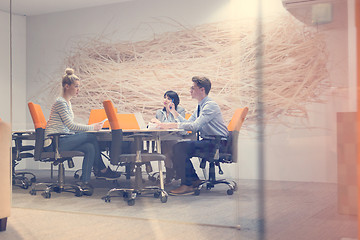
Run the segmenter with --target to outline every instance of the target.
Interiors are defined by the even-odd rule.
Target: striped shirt
[[[94,127],[90,125],[80,124],[74,123],[74,112],[73,114],[71,103],[66,101],[63,97],[59,97],[53,105],[51,111],[49,119],[46,126],[45,132],[45,136],[55,133],[70,133],[81,132],[85,131],[94,130]],[[50,145],[49,140],[43,145],[45,146]]]
[[[205,138],[216,135],[223,136],[224,138],[228,136],[228,131],[223,119],[219,105],[217,103],[207,96],[199,103],[200,107],[200,113],[198,117],[197,108],[187,121],[184,117],[178,115],[178,121],[180,122],[179,127],[185,130],[189,130],[194,132],[199,131],[202,138]]]

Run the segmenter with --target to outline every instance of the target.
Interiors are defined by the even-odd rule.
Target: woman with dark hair
[[[181,116],[185,117],[185,109],[179,105],[180,101],[178,94],[174,91],[170,90],[164,93],[163,108],[156,111],[156,118],[150,121],[154,123],[167,122],[176,122],[175,118],[170,111],[173,107]],[[163,141],[161,145],[162,152],[166,157],[165,161],[166,175],[165,183],[168,184],[174,179],[175,175],[175,170],[174,172],[172,157],[173,159],[173,154],[172,147],[177,143],[176,139],[175,141]]]
[[[174,91],[170,90],[166,92],[165,91],[163,105],[164,105],[163,109],[161,109],[157,110],[156,115],[156,119],[157,119],[161,122],[175,122],[175,118],[174,117],[170,111],[173,106],[177,112],[185,117],[185,109],[180,106],[178,106],[180,102],[180,100],[178,94]]]

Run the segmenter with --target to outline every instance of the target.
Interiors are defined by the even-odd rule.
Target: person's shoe
[[[191,195],[195,193],[195,191],[193,187],[192,186],[182,185],[178,188],[170,191],[169,194],[174,196],[181,195]]]
[[[199,179],[197,180],[196,180],[192,182],[192,186],[195,188],[198,188],[203,182],[203,181]]]
[[[165,184],[170,184],[174,178],[175,172],[173,168],[166,168],[166,173]]]
[[[90,183],[86,182],[85,184],[85,182],[80,185],[80,186],[84,195],[89,196],[91,196],[93,194],[94,190],[94,188]]]
[[[108,167],[104,173],[100,171],[94,172],[96,177],[96,178],[101,179],[105,179],[110,180],[119,178],[121,175],[121,173],[113,171]]]

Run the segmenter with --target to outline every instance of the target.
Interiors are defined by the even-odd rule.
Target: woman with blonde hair
[[[72,108],[71,102],[70,100],[77,95],[78,95],[80,86],[80,79],[74,74],[74,70],[70,68],[67,68],[62,79],[62,96],[57,98],[55,103],[53,104],[48,122],[45,131],[46,138],[49,134],[58,133],[73,133],[73,134],[60,137],[59,146],[60,151],[80,151],[84,153],[84,157],[82,165],[82,175],[80,179],[82,183],[82,188],[93,188],[89,183],[91,175],[92,169],[94,169],[94,175],[98,178],[114,179],[120,177],[120,173],[114,172],[109,168],[107,168],[102,160],[98,142],[96,137],[94,134],[86,131],[99,131],[102,127],[103,123],[97,123],[90,125],[80,124],[74,122],[74,114]],[[51,138],[47,138],[43,147],[53,149]]]

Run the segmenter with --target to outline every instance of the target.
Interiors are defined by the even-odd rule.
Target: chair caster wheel
[[[43,192],[41,195],[45,198],[51,198],[51,193],[49,192]]]
[[[27,182],[22,182],[22,184],[21,188],[26,189],[28,189],[29,185],[29,183]]]
[[[54,188],[53,186],[53,191],[57,193],[60,193],[61,191],[60,187],[56,186]]]
[[[88,189],[83,189],[82,193],[84,194],[82,195],[91,196],[92,196],[94,191],[93,190],[92,188],[86,188]]]
[[[79,189],[75,189],[75,195],[76,197],[80,197],[84,194],[84,195],[86,194],[84,193],[83,192],[83,191]]]
[[[238,189],[237,183],[234,181],[233,182],[233,191],[237,191]]]
[[[105,196],[107,197],[104,197],[104,201],[108,203],[111,201],[109,196]]]
[[[169,198],[165,195],[163,196],[161,196],[160,199],[161,203],[166,203],[168,199]]]
[[[135,199],[131,199],[127,201],[127,202],[129,206],[133,206],[135,203]]]
[[[200,196],[200,189],[196,189],[194,193],[194,195],[198,196],[199,194]]]
[[[227,195],[233,195],[233,191],[234,192],[232,189],[228,189],[227,191]]]
[[[31,194],[29,195],[36,195],[36,191],[33,189],[32,190],[31,189],[29,193]]]
[[[75,173],[74,176],[75,179],[79,179],[79,174]]]
[[[159,198],[161,194],[161,192],[155,192],[154,194],[154,198]]]

